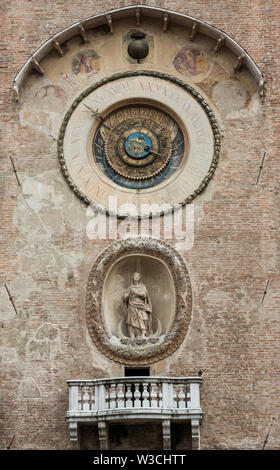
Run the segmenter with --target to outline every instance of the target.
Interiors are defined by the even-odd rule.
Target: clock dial
[[[154,186],[167,179],[174,173],[181,163],[184,154],[185,144],[182,131],[174,119],[165,112],[153,106],[145,105],[129,105],[120,108],[109,114],[101,123],[94,137],[93,144],[93,152],[96,162],[106,176],[121,186],[133,189],[142,189]]]
[[[64,116],[58,139],[58,155],[62,171],[71,189],[84,201],[107,212],[123,216],[127,214],[127,207],[134,207],[137,215],[150,210],[159,214],[163,212],[162,207],[176,207],[180,204],[188,204],[205,188],[213,175],[219,158],[220,140],[218,125],[213,112],[204,98],[189,85],[174,77],[159,72],[142,70],[122,72],[102,79],[85,90],[77,97]]]

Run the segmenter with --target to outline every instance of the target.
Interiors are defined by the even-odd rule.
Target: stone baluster
[[[116,384],[114,383],[112,383],[111,386],[109,400],[109,408],[111,409],[115,409],[116,407]]]
[[[158,404],[159,408],[162,408],[163,406],[163,402],[162,400],[163,396],[162,387],[162,383],[159,383],[158,386],[158,397],[159,395]]]
[[[131,408],[133,407],[132,396],[132,389],[131,391],[132,385],[128,383],[126,386],[125,401],[125,407],[127,408]]]
[[[136,408],[140,408],[141,406],[141,398],[140,385],[139,383],[135,383],[134,386],[135,386],[134,397],[134,407]]]
[[[143,400],[143,408],[149,408],[150,406],[149,396],[149,392],[148,390],[149,384],[147,382],[143,382],[143,390],[142,394]]]
[[[151,407],[154,408],[158,407],[158,401],[157,384],[155,383],[151,383],[151,389],[150,393],[151,401]]]
[[[109,409],[110,392],[110,386],[108,385],[106,386],[105,387],[105,409]]]
[[[90,410],[94,410],[95,406],[95,387],[92,385],[89,389],[89,404]]]
[[[170,407],[173,408],[177,408],[177,396],[176,385],[172,383],[170,385]]]
[[[186,402],[185,397],[186,399],[186,395],[184,391],[184,386],[183,384],[179,384],[178,402],[178,408],[185,408],[186,406]]]
[[[99,386],[100,385],[96,384],[94,386],[94,410],[97,411],[99,410]]]
[[[117,399],[118,397],[117,406],[119,408],[123,408],[125,407],[124,396],[124,387],[122,383],[120,383],[119,385],[118,383],[118,388]]]
[[[80,385],[79,388],[79,393],[78,397],[79,395],[78,401],[79,399],[79,411],[83,411],[84,399],[84,389],[82,385]]]
[[[176,383],[174,384],[173,385],[173,390],[172,394],[171,403],[172,408],[177,408],[178,406],[178,387]]]
[[[191,407],[191,403],[190,399],[191,399],[190,389],[190,385],[188,383],[186,396],[187,400],[187,408],[190,408]]]
[[[83,411],[89,411],[89,399],[88,388],[89,387],[85,386],[83,388],[84,391],[83,396]]]

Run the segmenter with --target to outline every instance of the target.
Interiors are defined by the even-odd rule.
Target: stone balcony
[[[135,377],[125,377],[90,380],[68,380],[69,392],[69,408],[67,415],[70,431],[70,440],[78,441],[78,425],[97,424],[101,449],[108,449],[108,423],[139,423],[157,422],[162,425],[163,449],[171,449],[170,426],[171,422],[191,423],[192,443],[192,449],[199,449],[199,427],[202,417],[202,411],[200,407],[200,386],[202,381],[201,377],[191,377],[185,378],[139,376]]]

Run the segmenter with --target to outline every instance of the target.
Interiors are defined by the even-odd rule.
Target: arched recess
[[[258,85],[260,96],[263,96],[264,81],[262,72],[245,49],[241,47],[238,43],[225,32],[216,28],[201,20],[187,15],[156,7],[140,5],[134,5],[112,10],[81,20],[66,28],[50,38],[35,51],[22,67],[14,79],[13,84],[15,99],[19,101],[19,91],[28,74],[34,70],[43,75],[44,71],[40,64],[43,59],[51,52],[55,50],[59,55],[63,55],[63,45],[75,36],[80,35],[82,41],[86,42],[87,38],[87,31],[105,25],[107,26],[110,33],[114,35],[114,24],[119,20],[135,17],[135,25],[139,27],[147,18],[162,21],[162,31],[167,33],[170,24],[177,24],[186,27],[186,36],[189,40],[194,41],[198,33],[216,41],[214,51],[218,54],[220,50],[227,49],[233,53],[236,57],[236,61],[232,71],[234,72],[246,67]]]

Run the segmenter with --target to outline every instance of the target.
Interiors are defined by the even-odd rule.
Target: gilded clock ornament
[[[181,130],[177,123],[165,112],[152,106],[146,105],[132,105],[122,107],[111,113],[101,123],[96,133],[93,143],[93,152],[96,162],[106,175],[116,183],[127,188],[140,189],[153,186],[166,179],[173,174],[180,164],[184,154],[184,138]]]

